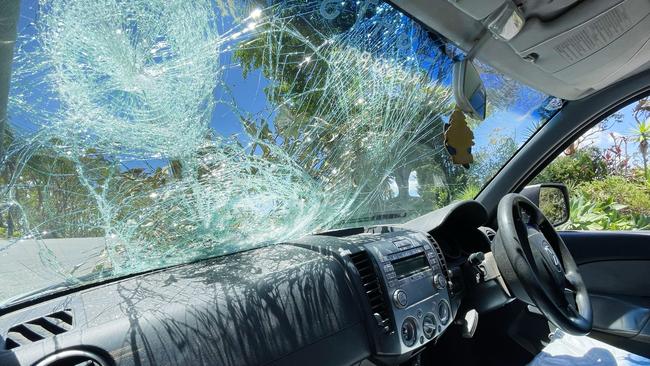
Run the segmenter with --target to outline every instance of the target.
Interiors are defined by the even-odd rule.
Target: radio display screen
[[[393,266],[397,278],[400,279],[407,277],[418,272],[430,269],[429,264],[426,258],[424,253],[419,253],[414,255],[396,260],[391,263]]]

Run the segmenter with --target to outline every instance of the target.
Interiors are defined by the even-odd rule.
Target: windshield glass
[[[562,103],[516,82],[480,64],[488,96],[488,118],[482,122],[467,120],[474,133],[473,164],[467,169],[453,164],[444,143],[444,128],[454,107],[450,85],[453,60],[463,56],[459,50],[387,4],[374,0],[351,1],[331,0],[226,1],[218,0],[56,0],[23,0],[12,70],[7,122],[3,127],[0,211],[0,267],[3,275],[0,302],[51,286],[54,290],[285,241],[310,233],[334,228],[403,222],[458,199],[471,198]]]

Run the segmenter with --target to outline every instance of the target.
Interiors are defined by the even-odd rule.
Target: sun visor
[[[587,88],[597,89],[602,84],[606,84],[619,79],[641,66],[650,52],[648,44],[650,37],[650,2],[628,0],[613,5],[609,2],[593,1],[580,3],[560,16],[545,22],[537,18],[528,19],[524,29],[509,44],[521,57],[531,62],[544,71],[567,83]],[[638,57],[645,53],[646,57]]]

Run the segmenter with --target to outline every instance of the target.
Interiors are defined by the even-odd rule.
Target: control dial
[[[438,317],[443,325],[447,324],[448,320],[449,322],[451,310],[448,303],[444,300],[441,300],[438,306]]]
[[[445,277],[441,274],[436,274],[434,277],[434,285],[439,289],[444,289],[446,286],[447,285]]]
[[[417,326],[414,317],[407,317],[403,322],[401,328],[401,332],[400,330],[402,340],[405,345],[409,347],[413,346],[417,340]]]
[[[435,317],[433,313],[428,313],[424,315],[422,322],[422,326],[424,335],[427,339],[432,339],[436,332],[437,323]]]
[[[401,309],[402,308],[406,307],[408,303],[408,300],[406,292],[400,289],[398,289],[394,291],[393,296],[393,301],[396,307]]]

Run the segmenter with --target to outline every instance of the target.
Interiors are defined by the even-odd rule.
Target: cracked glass
[[[451,86],[452,62],[464,56],[460,50],[389,5],[377,0],[259,0],[255,1],[199,0],[22,0],[13,62],[7,117],[2,136],[0,190],[0,266],[4,281],[0,286],[0,303],[8,304],[74,286],[287,241],[311,233],[337,228],[403,222],[459,199],[471,198],[558,107],[558,101],[509,79],[486,65],[480,65],[488,96],[488,118],[482,122],[467,120],[474,133],[474,164],[468,169],[453,164],[444,143],[444,128],[454,107]]]

